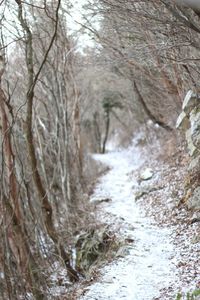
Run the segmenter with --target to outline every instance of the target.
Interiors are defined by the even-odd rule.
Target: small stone
[[[193,243],[191,244],[199,244],[200,242],[200,235],[198,235],[194,237],[191,242]]]
[[[200,222],[200,212],[195,212],[197,213],[194,213],[190,221],[190,224],[192,224]],[[200,241],[200,235],[198,236],[199,238]]]
[[[142,173],[141,171],[140,178],[142,180],[148,180],[152,178],[153,176],[153,170],[150,168],[146,168]]]
[[[130,243],[128,244],[133,243],[136,241],[131,237],[127,237],[125,240],[125,242]]]
[[[127,246],[124,246],[120,248],[117,252],[116,257],[120,257],[123,258],[128,255],[130,254],[130,252],[131,248]]]
[[[135,201],[139,200],[141,197],[147,194],[148,194],[148,190],[140,190],[136,192],[134,196],[135,196]]]

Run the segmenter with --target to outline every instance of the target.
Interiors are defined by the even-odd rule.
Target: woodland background
[[[51,299],[50,288],[53,284],[49,278],[56,266],[65,266],[70,281],[74,282],[80,279],[82,271],[73,264],[72,255],[76,235],[96,222],[89,201],[89,192],[95,177],[99,175],[98,170],[89,153],[105,153],[108,140],[115,137],[120,145],[126,146],[130,143],[134,133],[149,120],[162,128],[166,138],[172,135],[180,142],[180,138],[174,130],[177,117],[181,110],[182,101],[189,88],[198,94],[200,87],[199,79],[200,55],[200,11],[195,1],[190,5],[185,1],[183,6],[173,1],[163,0],[126,1],[116,0],[100,0],[86,1],[78,6],[72,1],[42,1],[0,0],[0,120],[1,124],[0,173],[0,240],[0,298],[14,300],[29,294],[33,295],[34,299]]]

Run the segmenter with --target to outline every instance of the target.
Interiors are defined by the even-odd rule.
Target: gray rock
[[[188,148],[189,154],[191,157],[195,157],[195,156],[198,152],[198,151],[194,144],[193,145],[193,141],[191,135],[191,129],[189,128],[186,132],[186,139]]]
[[[143,196],[149,193],[150,192],[150,188],[149,187],[145,187],[143,188],[142,188],[138,190],[134,193],[135,198],[135,202],[136,201],[142,197]]]
[[[195,147],[200,148],[200,111],[193,110],[190,115],[191,131],[191,138]]]
[[[152,178],[153,176],[153,170],[151,168],[147,168],[143,170],[140,174],[140,179],[143,180],[148,180]]]
[[[200,209],[200,187],[197,187],[194,191],[192,195],[188,200],[187,204],[189,209]]]
[[[149,193],[164,189],[166,187],[164,186],[143,186],[145,187],[140,187],[137,191],[136,190],[134,194],[135,200],[136,201],[138,200],[145,195],[149,194]]]
[[[197,213],[194,213],[190,221],[190,224],[192,224],[200,222],[200,212],[195,212]],[[199,242],[200,240],[200,234],[199,236]]]
[[[117,252],[116,257],[122,257],[122,258],[130,254],[130,252],[132,248],[132,247],[126,245],[121,247],[120,248]]]
[[[183,102],[182,106],[182,110],[187,114],[185,115],[189,115],[189,114],[193,108],[197,105],[197,98],[195,94],[194,94],[192,90],[189,90],[186,95]]]
[[[188,170],[190,172],[192,172],[199,171],[200,167],[200,156],[196,156],[198,157],[192,159],[189,165]]]
[[[184,111],[182,111],[177,120],[176,124],[176,128],[179,129],[185,130],[189,128],[189,121],[188,117]]]
[[[200,242],[200,234],[197,234],[194,238],[193,237],[191,241],[192,243],[193,244],[199,244]],[[195,300],[196,300],[200,299],[200,295],[199,298],[195,298]]]

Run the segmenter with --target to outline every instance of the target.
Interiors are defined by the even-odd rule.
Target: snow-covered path
[[[91,200],[109,198],[113,201],[103,204],[105,211],[116,217],[123,218],[123,224],[119,234],[134,240],[133,244],[126,249],[127,254],[116,261],[108,265],[101,270],[102,275],[98,281],[89,287],[89,291],[80,299],[89,300],[116,300],[120,299],[133,300],[146,300],[159,299],[159,290],[170,285],[175,279],[175,272],[170,259],[173,255],[173,246],[170,242],[170,237],[171,231],[167,228],[161,228],[155,224],[153,220],[145,217],[142,209],[135,203],[134,196],[134,187],[137,183],[130,177],[130,173],[138,168],[144,163],[137,149],[129,148],[131,149],[114,152],[110,152],[104,155],[96,155],[95,159],[109,166],[110,170],[106,175],[102,177]]]

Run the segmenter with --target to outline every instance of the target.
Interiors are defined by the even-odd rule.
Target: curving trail
[[[101,179],[95,190],[92,200],[106,198],[112,199],[111,202],[103,204],[103,209],[114,217],[123,218],[123,224],[120,230],[120,234],[126,237],[133,239],[134,243],[126,250],[127,254],[108,265],[101,270],[101,276],[99,281],[90,286],[88,291],[80,300],[118,300],[122,299],[131,300],[146,300],[159,299],[160,289],[169,287],[171,283],[175,281],[175,271],[170,259],[173,255],[174,250],[173,246],[170,242],[171,229],[167,227],[160,228],[152,219],[145,217],[142,208],[135,203],[134,194],[134,187],[138,184],[130,177],[130,173],[138,169],[144,163],[137,148],[130,148],[127,150],[123,150],[114,152],[110,152],[104,155],[95,155],[94,158],[110,167],[110,171],[104,176]],[[170,299],[174,299],[166,296],[165,300]]]

